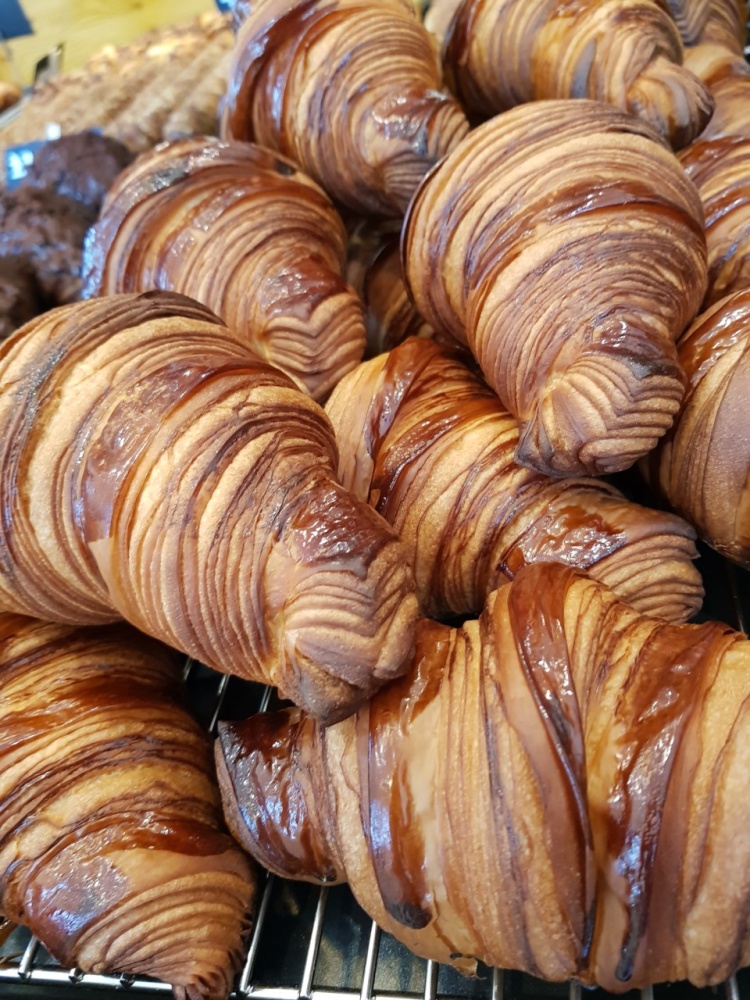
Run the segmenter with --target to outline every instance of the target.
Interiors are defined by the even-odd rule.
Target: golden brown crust
[[[0,606],[46,619],[84,624],[123,618],[216,669],[278,686],[284,694],[326,719],[347,714],[385,680],[401,672],[411,651],[416,604],[411,577],[396,534],[369,506],[354,499],[335,479],[336,447],[326,414],[287,378],[247,350],[207,309],[179,295],[150,293],[93,300],[51,312],[28,325],[0,347],[0,460],[3,520],[0,524]]]
[[[396,528],[412,560],[422,612],[432,617],[479,613],[488,594],[531,562],[557,561],[589,572],[642,612],[683,622],[699,609],[702,597],[701,578],[691,562],[697,556],[690,527],[676,517],[632,504],[608,484],[588,478],[553,480],[518,465],[513,458],[519,435],[518,424],[481,380],[469,370],[454,350],[413,338],[397,348],[359,367],[339,384],[327,406],[339,444],[339,474],[343,483],[362,499],[366,499]]]
[[[362,0],[269,0],[253,8],[239,30],[222,129],[223,136],[257,143],[276,149],[298,163],[334,197],[358,212],[399,217],[427,171],[466,134],[469,126],[463,113],[451,96],[441,92],[440,63],[430,38],[407,0],[381,0],[376,5]]]
[[[750,72],[744,54],[747,29],[748,12],[744,0],[713,0],[709,18],[698,45],[686,51],[685,65],[709,87],[714,104],[714,112],[700,139],[706,140],[740,135],[750,138]]]
[[[697,985],[716,983],[736,969],[748,953],[745,913],[750,890],[746,832],[750,806],[740,791],[747,779],[747,745],[750,738],[750,643],[719,623],[680,627],[637,615],[600,584],[558,564],[525,568],[513,582],[491,595],[479,620],[456,629],[422,621],[411,673],[382,691],[353,717],[323,731],[292,712],[222,724],[217,757],[231,751],[230,775],[239,791],[254,782],[257,836],[237,830],[249,851],[276,834],[276,822],[294,789],[295,822],[306,837],[308,824],[323,822],[332,865],[377,922],[418,954],[472,972],[478,960],[557,981],[573,976],[620,993],[658,981],[688,978]],[[277,871],[314,877],[321,858],[284,857],[283,841],[277,840]],[[737,889],[727,895],[727,877]]]
[[[191,998],[224,998],[230,991],[242,954],[242,937],[255,891],[250,865],[222,827],[208,740],[189,713],[180,689],[178,655],[124,625],[82,630],[37,622],[11,614],[0,618],[0,910],[18,924],[27,925],[59,962],[89,972],[147,974],[174,984]]]
[[[714,0],[657,0],[658,4],[664,8],[672,17],[677,25],[683,41],[687,45],[694,45],[700,40],[705,30],[711,14],[711,10]]]
[[[522,425],[517,460],[539,471],[553,474],[604,473],[626,468],[651,449],[670,426],[684,392],[674,342],[698,310],[706,285],[706,253],[702,209],[697,193],[674,157],[647,126],[605,104],[583,101],[536,102],[513,110],[474,130],[431,174],[412,201],[402,240],[407,286],[421,315],[435,328],[469,345],[490,385]]]
[[[708,288],[704,304],[708,306],[733,293],[750,286],[750,137],[728,136],[722,138],[698,141],[680,153],[680,161],[699,192],[704,209],[706,238],[708,251]]]
[[[710,0],[709,9],[709,14],[699,40],[700,44],[719,44],[733,51],[738,55],[743,55],[747,36],[748,14],[746,0]]]
[[[325,398],[338,380],[361,360],[366,342],[361,302],[345,281],[346,235],[342,221],[325,193],[287,160],[255,145],[198,138],[162,146],[141,158],[117,180],[106,201],[100,220],[88,236],[84,265],[86,295],[161,289],[183,293],[209,306],[257,354],[290,375],[317,399]]]
[[[750,390],[750,289],[746,288],[716,303],[698,318],[678,344],[680,358],[689,380],[686,397],[672,432],[650,460],[651,478],[677,510],[697,527],[700,534],[721,553],[750,569],[750,422],[746,411]]]
[[[47,127],[53,125],[65,134],[91,128],[102,128],[106,134],[122,138],[136,153],[170,135],[166,134],[169,117],[179,106],[183,108],[182,124],[189,119],[188,108],[193,99],[201,106],[194,134],[213,135],[217,133],[219,93],[214,86],[208,95],[201,84],[221,62],[222,55],[233,42],[227,18],[217,13],[208,13],[185,25],[167,26],[144,35],[131,44],[119,46],[108,45],[90,59],[84,68],[53,78],[35,91],[3,134],[3,142],[9,146],[47,138]]]
[[[678,150],[698,136],[710,118],[712,103],[706,87],[682,65],[683,51],[678,28],[660,2],[676,7],[680,0],[526,0],[442,0],[428,13],[426,23],[443,41],[443,58],[448,82],[465,107],[473,114],[488,117],[525,102],[542,99],[585,98],[604,101],[643,119]],[[701,25],[701,17],[690,21],[691,29]],[[707,0],[697,0],[698,7],[704,7]]]
[[[418,313],[407,293],[400,253],[400,222],[375,222],[360,219],[348,225],[348,246],[347,277],[364,304],[367,335],[367,355],[371,357],[390,350],[411,336],[427,339],[440,339],[438,335]]]

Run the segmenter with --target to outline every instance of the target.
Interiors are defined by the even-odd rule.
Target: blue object
[[[35,141],[21,145],[7,148],[5,152],[6,187],[9,191],[18,186],[27,173],[29,168],[33,164],[36,153],[45,143],[44,141]]]
[[[18,0],[0,0],[0,36],[6,40],[21,36],[33,34],[33,30],[29,21]]]
[[[216,0],[216,4],[219,10],[223,13],[231,12],[233,8],[232,0]]]

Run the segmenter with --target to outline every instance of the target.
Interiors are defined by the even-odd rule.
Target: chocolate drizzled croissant
[[[605,473],[625,468],[653,447],[671,424],[684,392],[674,342],[694,316],[706,288],[706,251],[700,199],[675,158],[645,124],[606,105],[587,101],[535,102],[513,110],[474,130],[423,183],[410,207],[402,239],[407,285],[420,313],[434,328],[468,344],[489,383],[522,425],[517,460],[539,471],[552,474]]]
[[[685,401],[672,431],[649,461],[650,477],[676,509],[697,527],[701,535],[723,554],[750,569],[750,421],[746,404],[750,395],[750,287],[716,303],[699,317],[679,342],[680,359],[689,380]]]
[[[706,22],[699,39],[700,44],[716,44],[724,46],[739,55],[743,55],[747,32],[748,11],[746,0],[710,0],[708,15]]]
[[[679,31],[671,16],[653,0],[497,0],[435,0],[426,17],[426,24],[442,41],[443,62],[449,85],[467,110],[476,115],[488,117],[528,101],[564,98],[587,98],[604,101],[643,119],[678,150],[700,135],[710,116],[713,102],[705,86],[682,65],[683,51]],[[679,0],[665,0],[675,7]]]
[[[270,0],[252,7],[239,30],[223,121],[223,136],[254,141],[286,154],[323,185],[329,194],[356,211],[396,217],[402,214],[422,177],[466,134],[469,126],[463,112],[451,96],[441,92],[441,67],[429,35],[418,19],[410,0],[313,0]]]
[[[670,13],[678,27],[682,38],[686,45],[694,45],[700,40],[705,30],[711,11],[712,0],[657,0],[657,3]]]
[[[0,608],[60,622],[89,624],[121,618],[216,669],[276,685],[286,695],[327,720],[347,713],[404,667],[412,647],[416,600],[405,554],[394,532],[369,506],[357,500],[335,480],[336,450],[333,432],[325,413],[287,378],[251,353],[206,308],[175,294],[152,293],[97,299],[56,310],[26,326],[0,347]]]
[[[518,424],[496,397],[451,349],[413,338],[390,352],[362,365],[340,383],[326,406],[340,444],[339,474],[343,483],[393,524],[410,554],[423,613],[433,617],[479,613],[488,594],[530,562],[557,561],[589,571],[640,611],[683,622],[700,608],[702,596],[701,578],[691,562],[696,556],[691,528],[675,517],[630,503],[617,490],[600,481],[588,479],[553,480],[517,465],[513,458],[518,439]]]
[[[366,342],[361,302],[345,281],[346,233],[342,222],[325,193],[285,159],[253,145],[198,138],[165,145],[138,159],[111,189],[100,220],[88,235],[84,264],[86,295],[160,289],[184,293],[212,308],[261,357],[294,377],[316,398],[324,398],[342,375],[353,368],[362,357]]]
[[[744,0],[713,0],[709,19],[698,45],[686,51],[685,65],[709,87],[714,104],[714,112],[700,139],[705,140],[734,135],[750,136],[750,70],[744,56],[744,47],[748,14]]]
[[[708,253],[708,288],[704,304],[709,305],[734,292],[750,286],[750,135],[700,140],[680,153],[680,161],[700,194],[704,209],[706,238]]]
[[[455,629],[422,620],[411,673],[381,691],[356,716],[325,730],[295,709],[220,725],[217,758],[225,812],[231,829],[255,858],[282,875],[314,881],[347,880],[361,904],[379,924],[418,954],[472,973],[477,959],[555,981],[574,976],[619,992],[658,981],[688,979],[699,985],[718,983],[750,960],[746,915],[750,898],[748,763],[750,736],[750,642],[721,624],[674,625],[638,615],[598,583],[566,567],[544,564],[523,569],[513,582],[492,594],[479,620]]]
[[[124,625],[75,630],[14,615],[0,615],[0,913],[30,928],[60,963],[92,973],[135,973],[151,975],[173,984],[178,997],[223,999],[229,994],[241,955],[241,937],[255,889],[248,861],[221,827],[219,801],[209,744],[184,703],[176,654]]]
[[[367,336],[367,355],[373,356],[393,348],[411,336],[433,339],[438,336],[416,310],[408,295],[405,284],[399,246],[400,228],[396,223],[376,223],[366,220],[358,220],[349,226],[347,277],[359,295],[364,305]]]

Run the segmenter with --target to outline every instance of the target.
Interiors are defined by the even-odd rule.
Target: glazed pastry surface
[[[121,618],[215,669],[271,684],[321,717],[330,719],[350,712],[385,681],[403,671],[412,648],[416,601],[405,555],[393,529],[366,504],[356,499],[337,481],[335,437],[325,412],[285,376],[255,356],[204,307],[177,294],[149,293],[91,300],[44,315],[0,345],[0,552],[0,607],[44,619],[75,624],[96,624]]]
[[[697,556],[690,527],[678,518],[631,503],[604,481],[584,478],[552,479],[518,465],[513,457],[519,438],[518,423],[457,350],[414,338],[362,365],[341,382],[326,406],[339,444],[339,474],[344,485],[375,507],[397,530],[412,560],[422,612],[434,618],[479,613],[488,594],[530,562],[556,561],[588,571],[640,611],[682,622],[700,608],[703,587],[692,560]]]
[[[705,85],[683,66],[683,49],[679,29],[671,14],[677,8],[699,8],[697,19],[691,12],[680,24],[693,33],[705,19],[707,0],[494,0],[435,0],[426,16],[426,24],[441,41],[446,78],[468,112],[487,118],[525,102],[547,99],[586,98],[606,102],[645,121],[678,150],[698,137],[711,115],[712,99]]]
[[[689,380],[688,390],[674,429],[648,461],[650,480],[658,486],[674,508],[695,525],[704,539],[725,556],[750,569],[750,423],[747,407],[750,389],[750,289],[746,288],[717,302],[698,318],[678,344],[680,358]]]
[[[537,471],[559,475],[608,473],[623,469],[651,450],[671,424],[685,390],[674,343],[698,311],[706,289],[706,252],[701,202],[677,161],[647,126],[605,104],[585,101],[539,102],[514,109],[474,130],[427,179],[411,204],[402,239],[407,286],[421,315],[436,329],[469,346],[486,379],[521,425],[517,459]]]
[[[224,999],[232,988],[255,890],[254,875],[244,854],[224,831],[208,739],[189,712],[181,689],[179,656],[124,624],[78,630],[5,613],[0,616],[0,913],[29,928],[62,965],[94,973],[146,974],[174,984],[176,997]]]
[[[324,191],[281,156],[247,143],[227,143],[200,138],[164,145],[142,157],[122,175],[109,194],[101,218],[88,235],[84,265],[87,296],[159,289],[184,293],[210,307],[258,355],[290,375],[317,399],[324,398],[342,375],[356,366],[365,349],[365,330],[361,302],[345,280],[346,234],[342,221]]]
[[[223,122],[223,136],[244,141],[252,140],[289,156],[334,197],[356,212],[391,217],[401,217],[423,176],[468,132],[469,125],[461,108],[442,88],[440,63],[433,43],[408,0],[380,0],[376,5],[365,0],[267,0],[248,9],[238,33]]]
[[[353,717],[325,730],[295,708],[222,725],[216,748],[225,813],[233,833],[264,865],[285,876],[316,881],[347,880],[362,906],[379,924],[417,954],[471,973],[479,961],[558,982],[573,977],[619,992],[657,982],[687,979],[699,986],[717,983],[750,961],[750,941],[743,916],[750,893],[747,749],[750,738],[750,645],[745,637],[720,624],[676,625],[640,616],[594,580],[563,566],[539,564],[522,570],[515,580],[491,595],[480,618],[456,629],[423,620],[410,673],[382,691]]]

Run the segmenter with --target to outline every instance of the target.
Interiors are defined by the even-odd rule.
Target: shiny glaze
[[[269,713],[238,723],[221,722],[216,751],[225,815],[235,838],[268,869],[284,877],[328,883],[343,879],[325,832],[330,824],[326,808],[318,808],[316,799],[326,794],[315,780],[321,759],[316,740],[324,740],[324,731],[315,731],[315,721],[296,710]]]
[[[255,357],[204,308],[175,294],[152,293],[95,300],[42,319],[4,348],[0,366],[0,424],[10,432],[0,450],[3,557],[0,567],[0,605],[49,618],[92,623],[121,617],[218,670],[268,680],[321,717],[343,716],[388,678],[399,674],[411,652],[416,605],[410,573],[394,531],[367,505],[354,499],[336,480],[334,433],[323,411],[282,374]]]
[[[374,7],[359,0],[269,0],[250,12],[240,27],[224,113],[223,134],[236,139],[252,140],[281,151],[295,160],[336,198],[357,211],[393,217],[401,215],[423,175],[468,131],[468,123],[454,99],[440,91],[440,71],[429,37],[407,4],[392,0]],[[301,82],[300,65],[326,65],[327,79],[314,93]]]
[[[444,657],[449,650],[447,630],[440,626],[424,623],[420,630],[412,671],[401,681],[391,685],[358,713],[356,721],[356,743],[359,760],[362,828],[385,909],[399,924],[416,929],[424,928],[434,917],[430,893],[424,870],[424,845],[408,782],[409,756],[408,734],[415,721],[440,692]]]
[[[511,111],[476,129],[426,180],[411,203],[401,238],[407,286],[417,307],[435,329],[468,344],[490,385],[522,425],[517,454],[519,462],[546,474],[605,473],[628,467],[664,434],[678,408],[684,386],[673,343],[698,309],[706,283],[706,252],[700,201],[673,155],[656,143],[649,127],[598,102],[536,102]],[[604,394],[592,387],[611,383],[612,391]]]
[[[323,751],[321,728],[292,720],[294,754],[285,756],[285,766],[296,774],[299,760],[315,761],[306,777],[305,822],[313,809],[324,810],[327,856],[340,857],[357,898],[380,924],[420,955],[469,970],[468,956],[558,980],[573,976],[618,992],[688,975],[695,983],[715,982],[740,963],[747,947],[744,888],[729,900],[723,874],[733,866],[733,838],[743,835],[749,809],[736,790],[746,767],[742,749],[750,727],[750,682],[745,671],[750,643],[724,625],[675,626],[637,615],[595,582],[563,566],[547,565],[525,568],[514,582],[491,595],[479,620],[454,630],[424,620],[409,675],[379,692],[356,717],[326,731]],[[276,734],[287,747],[290,720],[257,716],[241,726],[244,744],[270,756],[254,773],[272,780],[253,784],[253,803],[266,829],[279,815],[286,830],[289,815],[277,796],[290,793],[289,812],[297,805],[295,779],[283,778]],[[741,923],[737,935],[727,940],[700,916],[728,905]],[[711,855],[714,843],[732,856],[719,864]],[[749,884],[745,862],[737,867],[738,887]],[[244,794],[239,774],[235,792]]]
[[[687,805],[692,777],[701,754],[697,734],[691,727],[712,685],[726,650],[741,637],[723,624],[711,623],[698,627],[655,626],[630,663],[627,677],[615,706],[606,750],[608,783],[606,808],[592,808],[591,818],[595,833],[602,890],[616,898],[616,916],[610,910],[611,932],[618,946],[603,956],[614,981],[625,984],[642,978],[641,966],[648,963],[647,948],[653,949],[658,961],[660,955],[669,955],[679,940],[680,914],[673,901],[679,896],[679,865],[685,849],[687,828],[678,818]]]
[[[750,139],[734,135],[695,143],[680,155],[681,163],[699,191],[704,208],[709,270],[709,285],[704,305],[711,305],[725,296],[750,286]]]
[[[327,407],[339,439],[340,473],[347,485],[369,501],[397,530],[411,553],[424,612],[433,615],[479,613],[488,593],[504,578],[512,578],[526,564],[551,560],[590,571],[603,580],[613,579],[619,595],[648,611],[681,618],[688,617],[700,601],[697,575],[689,563],[694,554],[689,526],[671,517],[630,504],[609,486],[591,479],[553,480],[519,466],[514,457],[519,435],[517,423],[456,350],[413,338],[357,370],[340,384]],[[641,574],[637,582],[622,569],[632,559]]]
[[[486,118],[522,103],[542,99],[577,98],[603,100],[645,120],[678,149],[690,144],[701,132],[711,115],[712,104],[708,89],[682,67],[682,48],[679,32],[666,6],[674,0],[500,0],[464,0],[458,3],[443,37],[443,55],[448,81],[469,112]],[[680,20],[680,26],[695,41],[706,21],[708,0],[684,0],[701,9]]]
[[[29,928],[61,963],[88,971],[141,973],[169,979],[177,985],[192,988],[196,997],[231,988],[246,915],[253,893],[250,868],[221,827],[206,738],[188,712],[181,688],[176,654],[124,625],[77,631],[12,615],[1,615],[0,628],[0,911]],[[165,956],[145,945],[166,913],[175,929],[190,936],[195,951]],[[191,914],[199,899],[203,923],[198,928]]]

